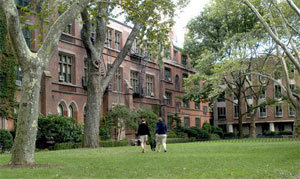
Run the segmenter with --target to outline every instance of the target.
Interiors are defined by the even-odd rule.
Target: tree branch
[[[142,23],[138,22],[136,22],[129,36],[128,37],[124,46],[113,63],[111,68],[109,70],[104,78],[101,82],[100,86],[104,89],[101,90],[105,90],[106,86],[107,86],[113,77],[114,74],[118,68],[125,58],[132,46],[133,42],[137,35],[141,27]],[[104,86],[105,88],[103,88]]]
[[[54,55],[55,51],[55,50],[58,45],[59,40],[65,26],[66,28],[67,24],[71,24],[74,20],[83,9],[88,5],[89,1],[90,0],[79,0],[81,1],[76,1],[61,15],[58,18],[51,27],[44,41],[42,46],[38,52],[38,57],[40,57],[40,59],[49,59]]]
[[[291,7],[297,14],[299,17],[300,19],[300,11],[297,6],[296,6],[292,0],[287,0],[288,3]]]
[[[0,0],[0,6],[3,10],[5,14],[7,23],[8,32],[9,32],[13,47],[16,53],[17,57],[19,61],[20,62],[24,60],[26,61],[29,60],[28,57],[32,53],[26,44],[26,42],[21,29],[18,11],[15,5],[15,4],[14,0]]]

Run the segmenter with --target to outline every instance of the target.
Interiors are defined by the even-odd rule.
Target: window
[[[266,93],[265,89],[261,89],[259,92],[259,98],[261,99],[265,98],[266,94]]]
[[[225,102],[225,92],[222,92],[219,96],[217,100],[219,102]]]
[[[294,84],[290,84],[290,88],[292,92],[295,92],[295,85]]]
[[[252,113],[253,113],[252,109],[253,105],[251,104],[248,105],[250,106],[246,105],[246,112],[247,110],[246,117],[249,118],[250,118]]]
[[[179,112],[181,106],[181,102],[176,102],[176,112]]]
[[[239,116],[239,106],[235,104],[234,107],[234,118],[238,118]]]
[[[293,65],[288,65],[289,71],[289,77],[290,79],[294,79],[295,75],[295,66]]]
[[[165,80],[169,82],[171,82],[171,69],[169,68],[165,68]]]
[[[248,95],[247,97],[246,95],[246,99],[252,99],[254,97],[252,95]]]
[[[219,119],[223,119],[226,118],[226,108],[224,107],[218,107],[218,117]]]
[[[259,107],[259,117],[262,117],[260,118],[265,117],[267,116],[266,107],[267,106],[261,106],[263,107]]]
[[[112,48],[112,29],[107,29],[106,36],[106,42],[105,43],[106,47],[111,48]]]
[[[200,118],[195,118],[195,127],[200,128]]]
[[[183,107],[185,108],[189,108],[189,100],[184,99],[183,102]]]
[[[17,66],[16,69],[17,72],[16,83],[17,86],[22,86],[22,72],[21,67]]]
[[[181,57],[181,61],[182,65],[186,65],[187,63],[187,56],[186,55],[182,55]]]
[[[283,105],[279,104],[275,106],[275,116],[278,117],[282,117],[283,115],[282,106]]]
[[[173,50],[173,60],[177,62],[177,51],[175,50]]]
[[[115,74],[115,87],[116,91],[121,92],[122,92],[122,77],[121,70],[122,72],[121,68],[118,68]]]
[[[87,80],[88,72],[88,62],[86,59],[84,62],[84,76]]]
[[[266,78],[263,76],[259,76],[260,83],[262,83],[262,84],[266,82]]]
[[[27,45],[30,50],[31,48],[31,40],[32,34],[28,27],[26,27],[22,29],[23,34]]]
[[[171,115],[170,117],[168,114],[167,119],[167,128],[170,129],[172,128],[172,124],[173,120]]]
[[[203,115],[207,115],[207,106],[203,106],[202,108],[203,112]]]
[[[172,105],[172,93],[168,92],[165,92],[167,105]]]
[[[187,78],[188,78],[188,74],[184,73],[183,72],[182,79],[182,86],[184,86],[184,79]]]
[[[57,113],[59,116],[63,116],[63,108],[61,104],[60,103],[57,107]]]
[[[195,109],[198,110],[200,109],[200,103],[199,102],[195,102]]]
[[[190,126],[190,118],[188,117],[184,117],[184,127],[187,128]]]
[[[289,105],[289,116],[295,116],[295,110],[293,106],[291,105]]]
[[[119,32],[115,32],[115,48],[116,50],[120,50],[121,48],[121,33]]]
[[[73,24],[68,24],[66,28],[65,28],[63,32],[69,34],[73,35],[71,34],[73,34],[72,25]]]
[[[7,119],[3,117],[0,117],[0,129],[7,129],[8,125],[7,123]]]
[[[281,72],[280,71],[276,71],[275,73],[274,71],[274,78],[277,80],[281,79]]]
[[[154,77],[151,75],[146,75],[146,95],[149,96],[154,97],[154,91],[153,93],[154,89]]]
[[[136,38],[133,42],[131,49],[131,52],[135,54],[138,54],[139,52],[139,50],[137,45],[137,41]]]
[[[73,118],[74,116],[73,106],[72,108],[71,104],[68,109],[68,117],[69,117]]]
[[[72,69],[73,61],[73,57],[65,55],[60,54],[59,57],[59,81],[68,83],[72,83]]]
[[[177,74],[175,77],[175,88],[176,90],[180,90],[179,76]]]
[[[282,94],[281,93],[281,86],[277,85],[275,85],[275,98],[280,99]]]
[[[17,0],[17,5],[25,7],[30,5],[30,0]]]
[[[138,72],[134,71],[131,71],[130,76],[131,78],[130,79],[131,85],[135,93],[139,93],[139,89],[138,76]]]

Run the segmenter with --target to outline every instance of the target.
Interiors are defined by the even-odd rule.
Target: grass
[[[168,153],[159,153],[150,151],[149,146],[147,152],[142,155],[140,147],[123,147],[96,149],[91,150],[87,149],[48,151],[37,152],[35,157],[37,164],[56,164],[60,166],[41,168],[36,168],[0,169],[0,178],[6,179],[7,178],[295,178],[300,175],[300,140],[278,139],[258,139],[256,140],[238,140],[224,141],[202,142],[178,144],[168,144]],[[5,154],[0,156],[0,165],[9,163],[10,155]]]

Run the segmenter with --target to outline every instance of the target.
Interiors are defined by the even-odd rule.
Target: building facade
[[[259,95],[258,104],[261,104],[267,100],[279,101],[273,104],[265,106],[261,106],[257,108],[257,112],[255,117],[256,121],[256,135],[264,134],[269,131],[273,132],[288,131],[293,131],[293,123],[295,115],[295,111],[291,105],[287,100],[284,100],[285,93],[278,84],[266,79],[261,79],[266,85],[265,90]],[[230,94],[225,94],[225,98],[220,98],[216,101],[213,109],[214,113],[214,125],[220,127],[224,130],[222,131],[238,133],[238,111],[237,100]],[[247,110],[247,105],[244,96],[241,105],[241,111],[243,115],[243,131],[245,135],[249,134],[250,128],[250,113],[246,114]],[[298,75],[296,75],[295,70],[291,69],[290,74],[291,90],[300,84],[300,80]],[[274,72],[274,77],[278,83],[285,85],[285,81],[282,75],[276,75]],[[249,105],[253,105],[254,97],[250,95],[246,97]],[[250,79],[258,81],[258,77],[252,75]]]
[[[137,53],[134,46],[120,66],[105,93],[103,100],[103,107],[101,113],[105,114],[118,104],[124,105],[133,110],[141,108],[159,109],[161,115],[170,128],[171,124],[171,117],[177,114],[181,119],[183,123],[186,127],[196,126],[201,127],[204,122],[209,122],[210,116],[207,103],[196,103],[189,101],[183,101],[178,97],[184,94],[183,85],[183,79],[193,72],[185,67],[187,57],[181,54],[178,48],[172,45],[171,50],[171,59],[164,59],[162,66],[157,65],[156,60],[149,58],[145,58]],[[39,110],[42,115],[55,114],[72,117],[79,123],[83,123],[87,96],[87,65],[86,61],[87,57],[80,35],[82,26],[77,19],[72,24],[68,25],[61,37],[59,42],[59,46],[56,53],[50,62],[48,68],[44,71],[41,82],[40,100]],[[118,55],[131,31],[131,27],[115,20],[111,19],[108,28],[106,36],[106,46],[102,55],[104,62],[103,72],[105,73]],[[38,36],[38,32],[24,28],[23,33],[29,47],[34,51],[39,47],[35,40]],[[16,100],[20,102],[20,91],[22,87],[22,73],[18,67],[18,77],[16,84],[20,87],[16,95]],[[5,122],[0,127],[13,130],[13,121],[4,119],[0,120]]]

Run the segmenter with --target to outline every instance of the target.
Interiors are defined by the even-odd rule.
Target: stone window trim
[[[59,52],[58,59],[58,80],[60,83],[75,84],[75,69],[74,71],[75,63],[75,56],[73,55],[68,54],[61,52]]]
[[[146,75],[146,96],[153,97],[155,96],[154,92],[155,82],[155,77],[153,75],[147,74]]]
[[[139,75],[140,75],[138,71],[131,70],[130,73],[130,83],[132,87],[134,92],[137,93],[141,92],[139,90]]]

